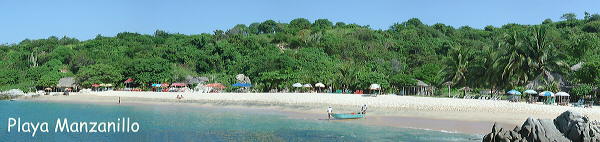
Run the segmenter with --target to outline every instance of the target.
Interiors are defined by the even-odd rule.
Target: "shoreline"
[[[367,104],[369,108],[366,119],[356,121],[336,120],[345,122],[374,126],[381,126],[431,130],[455,133],[482,134],[489,133],[493,124],[497,122],[500,127],[511,129],[519,125],[529,117],[548,119],[552,119],[565,110],[573,109],[587,115],[592,119],[598,119],[600,112],[599,108],[578,108],[520,103],[515,103],[503,101],[473,100],[404,96],[388,96],[368,97],[352,94],[290,93],[207,93],[171,92],[133,92],[109,91],[106,92],[74,93],[70,96],[42,96],[34,98],[22,98],[28,101],[58,102],[71,103],[85,103],[117,105],[117,100],[121,96],[121,105],[167,105],[233,109],[240,110],[273,112],[277,114],[282,114],[292,119],[319,120],[326,119],[325,108],[330,105],[334,108],[334,112],[357,112],[362,104]],[[522,111],[538,110],[539,112],[526,114],[522,114]],[[175,99],[177,95],[183,95],[185,99]]]

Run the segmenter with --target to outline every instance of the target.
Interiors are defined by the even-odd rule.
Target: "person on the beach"
[[[361,108],[361,114],[366,114],[367,109],[368,109],[366,104],[364,104]]]
[[[69,88],[68,88],[64,90],[64,95],[68,96],[69,94]]]
[[[120,104],[121,100],[119,96],[118,99],[118,104]]]
[[[328,116],[329,121],[330,120],[332,115],[332,108],[330,105],[327,110]]]

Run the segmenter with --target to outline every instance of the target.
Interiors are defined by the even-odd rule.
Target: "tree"
[[[589,62],[585,62],[582,67],[582,68],[578,70],[575,72],[575,76],[579,81],[581,83],[589,84],[593,84],[597,86],[600,86],[600,60],[590,60]]]
[[[417,81],[410,75],[402,73],[398,73],[400,74],[396,74],[390,77],[390,81],[389,81],[391,85],[396,87],[409,86],[413,86],[417,84]]]
[[[299,18],[295,19],[291,21],[290,20],[290,25],[292,28],[301,29],[306,29],[310,28],[311,24],[310,21],[304,18]]]
[[[554,22],[552,20],[548,18],[549,19],[545,19],[542,23],[543,24],[550,24]]]
[[[35,84],[36,86],[45,87],[53,87],[57,85],[60,78],[64,77],[63,76],[60,72],[49,72],[45,74],[41,76],[42,77],[38,79]]]
[[[156,57],[150,58],[138,58],[131,61],[127,68],[126,75],[132,78],[137,82],[141,84],[152,83],[157,83],[168,82],[173,80],[172,67],[168,60]]]
[[[585,97],[586,95],[590,95],[593,91],[593,86],[592,86],[588,84],[582,84],[580,85],[579,85],[573,88],[571,91],[575,96],[580,97]]]
[[[106,64],[96,64],[92,65],[83,67],[79,73],[77,74],[77,78],[83,86],[89,86],[93,84],[105,84],[103,83],[109,84],[113,84],[119,82],[119,81],[124,79],[123,74],[122,76],[121,71],[113,66]]]
[[[576,20],[576,14],[572,13],[566,13],[562,15],[561,18],[562,19],[569,21],[574,20]]]
[[[333,27],[333,23],[327,19],[318,19],[312,24],[312,28],[316,30],[323,30],[328,29]]]
[[[19,72],[17,70],[9,69],[4,69],[0,68],[0,86],[5,85],[10,85],[19,83],[20,77],[21,76]]]
[[[260,33],[264,33],[268,34],[271,33],[275,33],[276,31],[277,26],[277,22],[276,22],[272,20],[267,20],[265,21],[258,26],[258,30]]]
[[[588,23],[583,26],[582,30],[587,32],[594,33],[600,33],[600,21],[595,21]]]
[[[428,63],[414,70],[413,75],[416,78],[425,82],[436,86],[442,84],[444,80],[446,75],[444,71],[444,66],[440,64],[430,63]]]

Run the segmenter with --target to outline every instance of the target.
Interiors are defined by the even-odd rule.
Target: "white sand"
[[[213,104],[267,105],[273,107],[279,107],[286,110],[295,111],[321,113],[325,110],[327,106],[333,106],[337,112],[344,111],[358,111],[362,104],[368,104],[370,115],[393,116],[399,116],[423,118],[451,120],[460,120],[490,122],[498,122],[512,124],[520,124],[528,117],[552,119],[567,110],[574,110],[589,116],[591,119],[600,120],[600,108],[580,108],[565,106],[519,103],[503,101],[480,100],[424,97],[382,95],[375,97],[364,97],[360,95],[352,94],[333,94],[311,93],[198,93],[180,92],[176,93],[172,92],[137,92],[115,91],[106,91],[108,92],[75,93],[71,96],[67,97],[42,97],[42,99],[73,99],[83,101],[94,101],[117,102],[117,97],[121,97],[123,102],[158,101],[165,102],[197,102]],[[176,95],[182,95],[185,97],[181,100],[177,100]]]

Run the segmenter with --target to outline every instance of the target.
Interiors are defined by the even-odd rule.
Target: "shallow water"
[[[49,102],[11,101],[0,101],[0,141],[300,141],[408,141],[412,142],[425,141],[434,141],[438,142],[451,141],[481,141],[480,136],[470,134],[450,133],[435,131],[390,127],[370,126],[348,123],[341,121],[312,120],[292,119],[282,114],[234,109],[220,109],[197,107],[190,107],[178,105],[120,105],[59,103]],[[125,116],[140,124],[140,131],[136,133],[77,133],[53,132],[57,118],[66,118],[70,121],[99,121],[114,121]],[[48,133],[37,132],[35,137],[31,137],[31,133],[21,133],[15,132],[17,128],[13,127],[9,134],[7,121],[10,117],[15,118],[20,117],[22,122],[26,121],[33,122],[49,122]]]

